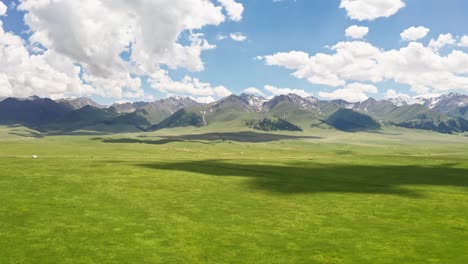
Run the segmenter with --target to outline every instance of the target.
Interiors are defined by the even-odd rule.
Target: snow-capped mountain
[[[391,98],[387,100],[397,106],[411,105],[416,104],[420,104],[424,106],[429,109],[433,109],[439,111],[443,111],[449,108],[456,107],[462,107],[468,105],[468,96],[463,94],[455,93],[448,93],[450,94],[445,94],[438,96],[426,97],[422,97],[400,96],[395,98]]]
[[[448,93],[450,94],[445,94],[438,97],[432,98],[423,105],[429,108],[441,112],[449,111],[452,109],[456,107],[461,107],[468,106],[468,96],[466,95],[455,93]]]
[[[284,102],[291,103],[289,104],[294,105],[298,108],[302,110],[310,110],[317,109],[316,105],[320,100],[316,98],[311,96],[309,97],[305,97],[305,98],[295,94],[288,94],[286,95],[279,95],[274,97],[266,102],[265,103],[265,109],[271,109],[275,107],[277,105]]]
[[[402,96],[395,98],[388,99],[387,101],[390,102],[396,106],[400,106],[413,105],[417,104],[421,105],[427,109],[431,110],[451,116],[456,117],[467,119],[468,117],[468,96],[463,94],[455,93],[451,93],[438,96],[428,97],[418,97]]]
[[[424,98],[417,97],[413,97],[403,95],[398,97],[389,99],[387,100],[397,106],[411,105],[416,104],[423,104],[426,102]]]
[[[0,102],[0,122],[25,124],[47,130],[52,129],[56,130],[65,129],[106,129],[106,131],[136,131],[145,130],[151,127],[156,128],[197,125],[204,126],[221,122],[232,122],[236,121],[238,125],[248,121],[252,124],[269,127],[279,118],[294,125],[310,123],[314,120],[326,120],[333,115],[335,121],[352,123],[371,118],[382,124],[438,131],[444,133],[455,133],[468,131],[468,96],[452,93],[431,98],[420,98],[402,97],[386,100],[378,100],[370,98],[362,102],[352,103],[342,100],[325,101],[312,97],[304,97],[294,94],[280,95],[267,99],[263,97],[247,94],[231,95],[209,104],[201,104],[188,97],[172,97],[152,102],[117,103],[108,108],[104,108],[88,98],[84,98],[53,100],[46,98],[32,97],[20,99],[14,98],[8,98]],[[348,110],[338,112],[341,108]],[[245,121],[246,117],[254,119]]]
[[[241,100],[242,99],[251,107],[256,111],[261,111],[263,107],[264,103],[268,101],[269,100],[261,96],[257,96],[250,94],[244,93],[240,95]]]

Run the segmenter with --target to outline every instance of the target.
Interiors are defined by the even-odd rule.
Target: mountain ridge
[[[17,123],[40,128],[46,131],[51,129],[68,131],[84,129],[117,133],[187,126],[241,126],[247,128],[256,128],[278,130],[297,127],[301,129],[313,126],[328,126],[340,130],[358,130],[379,129],[379,124],[429,130],[445,133],[461,133],[468,130],[468,95],[452,93],[422,100],[409,101],[403,98],[395,99],[378,100],[371,98],[361,102],[353,103],[342,100],[320,100],[312,96],[304,97],[294,94],[277,95],[269,98],[244,93],[239,95],[231,95],[209,104],[199,103],[188,97],[171,97],[150,102],[117,103],[110,106],[103,106],[88,98],[78,98],[54,100],[35,96],[24,98],[6,98],[0,102],[0,123]]]

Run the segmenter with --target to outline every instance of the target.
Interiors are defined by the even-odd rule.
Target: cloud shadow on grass
[[[110,138],[111,139],[98,139],[105,143],[122,143],[131,144],[135,143],[142,144],[146,144],[159,145],[171,143],[176,142],[184,142],[184,140],[176,139],[166,139],[166,138],[158,140],[146,140],[131,138],[118,138],[114,139]]]
[[[275,134],[250,132],[246,131],[246,132],[217,133],[193,134],[186,135],[168,136],[156,136],[162,139],[153,140],[147,139],[125,138],[95,138],[92,140],[99,140],[106,143],[134,143],[153,144],[157,145],[170,143],[177,142],[190,142],[207,143],[201,141],[228,141],[241,142],[256,143],[269,142],[287,139],[321,139],[320,137],[310,136],[299,136]]]
[[[31,131],[12,131],[8,133],[11,135],[24,137],[37,138],[42,138],[45,136],[40,133]]]
[[[417,198],[424,195],[420,192],[404,186],[441,186],[468,187],[468,169],[456,168],[444,165],[432,167],[412,166],[376,166],[354,165],[325,165],[300,163],[289,166],[280,165],[239,164],[216,160],[203,160],[201,161],[187,161],[172,163],[142,163],[133,165],[149,169],[186,172],[223,177],[245,177],[250,179],[249,184],[256,189],[286,194],[305,193],[357,193],[398,195]]]

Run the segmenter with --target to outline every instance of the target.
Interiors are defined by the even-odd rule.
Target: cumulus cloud
[[[328,99],[334,100],[338,99],[342,99],[351,102],[358,102],[363,101],[369,98],[368,93],[376,94],[378,90],[375,86],[367,84],[357,83],[352,83],[345,86],[344,88],[338,89],[332,92],[319,92],[319,96]]]
[[[161,92],[169,95],[176,94],[182,95],[187,94],[200,97],[214,97],[218,98],[225,97],[232,93],[225,87],[221,85],[219,86],[214,86],[209,83],[202,82],[199,79],[188,76],[186,76],[180,81],[174,81],[169,75],[167,71],[163,70],[159,70],[159,71],[151,75],[150,76],[150,83],[153,88]]]
[[[200,103],[204,103],[205,104],[210,103],[216,101],[216,99],[214,97],[210,96],[206,96],[204,97],[189,97],[192,99]]]
[[[63,97],[66,94],[80,94],[78,95],[98,93],[90,85],[83,84],[79,77],[80,71],[80,67],[76,66],[67,58],[51,50],[49,50],[39,55],[30,55],[28,49],[23,41],[20,37],[9,32],[4,32],[1,21],[0,24],[0,96],[11,96],[26,97],[31,95],[48,96],[55,98]]]
[[[368,27],[364,27],[355,25],[348,27],[345,32],[346,36],[355,39],[359,39],[363,38],[367,35],[369,31]]]
[[[0,16],[4,16],[6,14],[7,10],[7,6],[1,1],[0,2]]]
[[[416,41],[421,39],[425,37],[430,31],[428,28],[422,26],[414,27],[415,26],[408,28],[401,33],[400,35],[403,41]]]
[[[429,44],[429,47],[435,50],[438,50],[448,45],[452,45],[455,44],[455,40],[452,35],[453,34],[448,33],[446,34],[440,34],[437,39],[432,39]]]
[[[280,95],[295,94],[304,97],[308,97],[312,95],[310,94],[304,90],[299,89],[285,88],[281,88],[270,85],[266,85],[265,84],[264,89],[273,95]]]
[[[281,66],[290,69],[296,70],[292,75],[301,79],[307,79],[310,83],[331,86],[335,87],[342,86],[346,83],[345,79],[364,80],[368,80],[369,76],[372,76],[374,81],[378,81],[382,78],[377,74],[371,74],[376,70],[374,56],[380,53],[379,49],[366,42],[357,41],[351,42],[341,42],[330,48],[337,53],[333,55],[329,55],[321,53],[311,56],[302,52],[293,51],[289,53],[279,53],[272,55],[262,57],[267,65],[272,65]],[[356,69],[359,65],[359,71]]]
[[[462,36],[458,45],[459,46],[464,47],[468,47],[468,36]]]
[[[405,3],[401,0],[341,0],[340,8],[344,8],[347,12],[349,18],[361,21],[366,20],[374,20],[380,17],[389,17],[397,13],[401,8],[405,7]]]
[[[246,40],[247,40],[247,38],[244,34],[240,32],[235,32],[237,33],[232,33],[230,34],[230,38],[235,41],[242,42]]]
[[[195,30],[207,25],[217,25],[224,21],[224,17],[220,9],[208,1],[194,0],[176,0],[169,3],[165,1],[106,1],[102,0],[94,1],[90,0],[76,1],[39,1],[25,0],[19,5],[19,9],[29,12],[25,16],[26,23],[34,33],[31,37],[32,42],[39,42],[49,49],[53,49],[83,64],[93,74],[105,76],[112,71],[125,69],[125,62],[118,56],[123,52],[128,51],[130,43],[132,50],[131,59],[148,71],[157,68],[159,64],[166,64],[174,68],[183,67],[193,70],[202,70],[203,66],[199,56],[201,50],[211,47],[198,35],[191,35],[190,45],[182,45],[177,41],[181,33],[187,30]],[[192,8],[183,8],[188,5]]]
[[[436,39],[431,39],[431,41],[429,43],[429,47],[436,51],[448,45],[452,45],[455,44],[455,40],[452,35],[453,34],[448,33],[446,34],[440,34],[438,38]]]
[[[264,96],[264,93],[258,89],[254,87],[250,87],[245,89],[244,88],[243,93],[244,93],[256,95]]]
[[[309,55],[307,53],[300,51],[292,51],[288,52],[283,52],[277,53],[273,55],[263,56],[258,56],[257,59],[260,60],[264,60],[266,64],[271,66],[275,65],[279,65],[284,67],[288,69],[295,69],[300,68],[306,65],[309,59]]]
[[[243,6],[235,1],[219,1],[219,6],[212,0],[131,1],[119,0],[46,1],[24,0],[19,3],[18,9],[26,12],[24,20],[31,33],[29,39],[23,40],[14,34],[2,32],[0,60],[4,66],[0,66],[0,80],[4,83],[8,82],[15,95],[23,94],[27,95],[36,94],[44,96],[62,96],[95,94],[101,96],[123,98],[134,98],[144,96],[140,78],[148,75],[155,84],[154,76],[161,76],[161,67],[172,69],[184,68],[193,71],[202,71],[204,66],[201,56],[204,51],[215,48],[197,31],[208,25],[218,25],[225,21],[224,9],[230,19],[238,21],[242,18]],[[211,87],[215,96],[227,93],[225,88]],[[184,79],[178,83],[186,84],[192,82],[195,87],[201,81]],[[206,90],[206,85],[201,85],[201,90]],[[5,90],[1,93],[12,93]],[[158,82],[166,82],[166,78]],[[0,12],[4,12],[1,5]]]
[[[244,10],[244,8],[242,4],[237,2],[233,0],[218,0],[221,4],[226,10],[230,19],[236,21],[240,21],[242,18],[242,14]]]
[[[367,42],[359,41],[340,42],[332,47],[333,54],[318,53],[310,56],[296,51],[289,53],[279,53],[261,57],[265,64],[279,66],[293,70],[293,76],[302,79],[306,79],[313,84],[320,84],[335,87],[341,87],[350,82],[368,82],[377,83],[388,80],[407,85],[415,92],[419,94],[438,93],[456,89],[468,91],[468,54],[458,50],[454,50],[445,56],[438,53],[434,48],[435,46],[441,48],[441,44],[425,46],[417,42],[409,42],[407,46],[401,48],[386,51],[376,47]]]
[[[393,89],[388,89],[385,93],[385,97],[388,98],[395,98],[402,97],[409,98],[412,97],[407,94],[401,93],[400,93]]]

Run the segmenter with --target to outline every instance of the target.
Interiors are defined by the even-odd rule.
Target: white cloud
[[[265,85],[264,88],[264,89],[273,95],[281,95],[294,94],[298,95],[302,97],[308,97],[312,95],[310,94],[304,90],[299,89],[285,88],[281,88],[269,85]]]
[[[230,38],[235,41],[242,42],[246,40],[247,40],[247,38],[243,33],[237,32],[236,33],[232,33],[230,34]]]
[[[221,6],[214,4],[214,0],[130,1],[121,0],[111,1],[104,0],[52,1],[23,0],[18,7],[20,11],[25,11],[25,22],[33,35],[23,44],[20,38],[15,45],[21,47],[21,61],[12,55],[19,52],[3,45],[2,49],[9,49],[0,54],[0,60],[5,60],[0,73],[6,75],[15,94],[24,94],[33,93],[46,96],[95,94],[110,97],[140,97],[144,94],[140,80],[141,76],[158,76],[162,65],[172,69],[185,68],[191,71],[202,71],[204,66],[201,56],[203,51],[215,48],[197,31],[208,25],[218,25],[227,19],[222,12],[224,7],[230,19],[240,20],[244,6],[233,1],[222,1]],[[45,47],[44,54],[29,55],[25,47],[39,47]],[[120,58],[122,53],[128,54],[126,59]],[[220,87],[215,94],[222,92]],[[7,32],[11,38],[15,36]],[[12,63],[7,59],[16,61]]]
[[[111,71],[126,69],[125,63],[118,55],[128,50],[129,43],[133,44],[131,59],[148,71],[156,69],[159,64],[165,64],[174,68],[183,67],[193,70],[203,70],[203,65],[200,58],[201,51],[211,47],[198,35],[191,35],[190,45],[184,46],[177,42],[179,37],[185,30],[195,30],[207,25],[217,25],[224,21],[224,17],[220,9],[208,1],[196,0],[176,0],[169,3],[165,1],[116,1],[110,2],[102,0],[64,1],[40,1],[24,0],[18,8],[29,12],[25,16],[25,21],[34,33],[30,39],[34,42],[39,42],[49,49],[53,49],[83,64],[93,74],[106,76]],[[102,16],[103,11],[106,15]]]
[[[1,1],[0,2],[0,16],[4,16],[6,14],[7,10],[7,6]]]
[[[452,35],[453,34],[448,33],[446,34],[440,34],[436,40],[432,39],[429,44],[429,47],[437,51],[438,50],[448,45],[452,45],[455,44],[455,40]]]
[[[211,96],[208,96],[204,97],[192,97],[190,98],[200,103],[206,104],[209,103],[216,101],[216,99]]]
[[[345,79],[362,80],[368,80],[371,75],[373,81],[378,81],[383,78],[378,74],[372,72],[376,71],[376,63],[373,57],[381,51],[367,42],[355,41],[353,42],[341,42],[330,48],[337,54],[330,55],[319,53],[314,56],[309,56],[305,53],[301,52],[293,51],[289,53],[279,53],[272,55],[262,57],[267,65],[274,65],[296,70],[293,74],[296,78],[306,79],[311,83],[337,87],[342,86],[346,83]]]
[[[228,37],[226,35],[218,34],[216,37],[216,39],[222,41],[220,40],[224,40]]]
[[[276,65],[282,66],[288,69],[296,69],[304,66],[308,63],[309,59],[309,55],[307,53],[300,51],[292,51],[285,53],[283,52],[277,53],[273,55],[263,56],[258,56],[257,59],[260,60],[264,60],[266,64],[271,66]]]
[[[340,8],[344,8],[347,12],[348,17],[361,21],[366,20],[374,20],[380,17],[389,17],[397,13],[401,8],[405,7],[405,3],[401,0],[341,0]]]
[[[462,36],[458,45],[459,46],[464,47],[468,47],[468,36],[464,35],[466,36]]]
[[[258,89],[254,87],[250,87],[245,89],[244,88],[243,93],[244,93],[256,95],[264,96],[264,93]]]
[[[219,86],[214,86],[209,83],[205,83],[200,81],[199,79],[188,76],[186,76],[180,81],[175,81],[170,78],[167,71],[161,70],[156,73],[150,75],[150,83],[153,88],[163,93],[170,95],[174,94],[185,95],[189,95],[199,97],[214,97],[219,98],[226,97],[232,93],[225,87],[221,85]]]
[[[332,92],[319,92],[319,96],[328,99],[332,100],[341,99],[345,100],[349,102],[358,102],[363,101],[369,98],[368,93],[376,94],[378,90],[375,86],[367,84],[357,83],[352,83],[345,86],[344,88],[338,89]]]
[[[218,0],[221,4],[226,10],[230,19],[236,21],[240,21],[242,18],[242,14],[244,10],[244,8],[242,4],[237,2],[233,0]]]
[[[427,28],[422,26],[414,27],[415,26],[408,28],[401,33],[400,35],[403,41],[416,41],[421,39],[425,37],[430,31],[431,30]]]
[[[349,37],[355,39],[360,39],[367,35],[369,31],[368,27],[364,27],[355,25],[348,27],[345,32],[347,37]]]
[[[97,93],[91,86],[82,83],[79,77],[80,68],[72,63],[69,59],[51,50],[49,50],[40,55],[30,55],[27,48],[20,37],[9,32],[4,32],[2,24],[0,21],[0,96],[9,96],[26,97],[32,95],[46,96],[54,98],[60,98],[67,94],[74,94],[83,95]]]
[[[347,82],[368,82],[377,83],[388,80],[410,86],[411,90],[419,94],[439,93],[454,90],[463,90],[468,91],[468,54],[458,50],[454,50],[445,56],[440,55],[431,46],[427,47],[417,42],[409,42],[406,47],[386,51],[378,48],[369,43],[361,41],[354,41],[350,42],[340,42],[332,47],[333,54],[318,53],[311,56],[303,54],[299,62],[296,50],[290,53],[281,53],[260,57],[268,65],[275,65],[294,70],[293,74],[296,78],[307,79],[310,83],[338,87],[344,86]]]
[[[388,89],[385,94],[385,97],[388,98],[397,98],[399,97],[410,98],[410,96],[408,94],[400,93],[393,89]]]
[[[1,86],[0,92],[0,96],[3,97],[7,97],[14,96],[15,94],[9,80],[7,75],[3,73],[0,73],[0,88]]]

